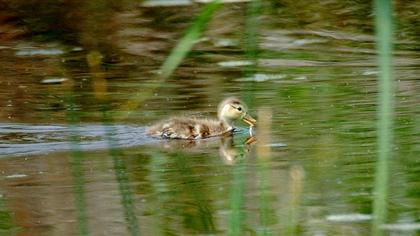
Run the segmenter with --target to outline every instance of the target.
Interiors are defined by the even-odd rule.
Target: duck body
[[[256,125],[256,120],[247,114],[247,109],[244,103],[236,98],[228,98],[220,103],[218,109],[218,119],[203,119],[184,117],[174,117],[157,123],[146,130],[147,134],[152,136],[170,139],[201,139],[229,134],[234,130],[234,121],[241,119],[251,126]]]
[[[151,127],[147,131],[148,134],[154,136],[159,136],[163,138],[176,139],[201,139],[208,138],[214,136],[218,136],[230,133],[234,129],[231,127],[227,127],[222,121],[207,119],[202,119],[183,117],[175,117],[170,119],[162,121]]]

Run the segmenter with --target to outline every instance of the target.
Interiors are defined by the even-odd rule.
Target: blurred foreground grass
[[[390,167],[390,161],[393,151],[393,128],[394,106],[394,87],[392,55],[393,47],[393,32],[392,9],[392,2],[389,0],[375,0],[375,12],[376,16],[375,20],[377,52],[378,52],[379,81],[378,93],[379,91],[378,102],[379,106],[378,111],[377,141],[378,145],[378,158],[376,164],[375,181],[373,193],[374,198],[373,207],[373,235],[382,235],[381,226],[387,221],[387,203],[389,183]]]

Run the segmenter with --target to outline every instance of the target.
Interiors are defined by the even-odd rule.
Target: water
[[[38,154],[46,154],[52,152],[57,152],[68,151],[72,149],[72,144],[79,145],[83,151],[105,149],[110,146],[110,139],[107,134],[112,132],[112,140],[118,148],[141,145],[158,141],[147,136],[144,127],[116,125],[93,125],[75,126],[41,125],[29,125],[7,124],[0,124],[0,133],[2,141],[0,144],[0,157],[17,156],[26,156]],[[72,141],[72,137],[77,137],[78,141]]]
[[[202,5],[186,1],[173,2],[163,1],[108,3],[92,1],[82,4],[71,1],[49,4],[34,11],[30,3],[18,1],[14,4],[6,4],[0,26],[8,29],[0,41],[0,235],[75,235],[79,234],[104,235],[225,235],[239,228],[241,235],[268,234],[281,235],[366,235],[371,233],[373,189],[377,153],[376,138],[377,74],[374,35],[370,3],[331,1],[309,4],[305,1],[264,1],[259,24],[258,50],[255,57],[247,42],[246,16],[248,12],[246,2],[227,3],[220,8],[191,52],[172,76],[162,84],[156,79],[157,71]],[[419,30],[416,24],[419,2],[396,3],[397,37],[395,56],[396,100],[394,157],[391,161],[387,221],[380,229],[387,235],[413,235],[419,232],[419,179],[420,129]],[[216,116],[217,105],[224,97],[237,96],[247,102],[250,112],[260,123],[255,130],[257,143],[247,144],[248,133],[244,123],[233,138],[214,138],[197,142],[177,140],[167,141],[152,139],[144,134],[145,127],[160,119],[173,115]]]

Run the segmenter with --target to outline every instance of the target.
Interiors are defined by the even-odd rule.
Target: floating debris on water
[[[272,144],[267,144],[264,146],[273,147],[284,147],[288,145],[284,143],[270,143]]]
[[[81,47],[74,47],[70,50],[73,51],[78,52],[79,51],[83,51],[83,48]]]
[[[239,61],[226,61],[217,63],[219,66],[224,67],[234,67],[247,66],[255,64],[251,61],[241,60],[237,60]]]
[[[63,82],[68,80],[67,78],[61,77],[51,77],[46,79],[45,79],[40,82],[43,84],[59,84]]]
[[[338,222],[354,222],[371,220],[372,218],[372,216],[368,214],[352,213],[348,214],[344,214],[330,215],[325,218],[329,221]]]
[[[22,49],[16,52],[16,56],[44,56],[55,55],[59,55],[64,53],[64,51],[60,49],[37,49],[29,48],[27,49]]]
[[[219,39],[213,43],[217,47],[228,47],[235,46],[239,43],[237,41],[230,39],[225,39],[227,38],[223,39]]]
[[[28,176],[24,174],[14,174],[12,175],[7,176],[4,178],[23,178]]]
[[[144,7],[160,7],[165,6],[163,7],[175,6],[190,5],[193,3],[189,0],[147,0],[149,1],[144,1],[141,5]]]
[[[194,3],[209,3],[213,1],[214,0],[147,0],[148,1],[144,1],[142,4],[143,7],[166,7],[175,6],[190,5]],[[234,3],[249,2],[252,0],[222,0],[221,3]]]
[[[415,231],[420,230],[420,223],[416,223],[415,222],[411,223],[403,223],[389,224],[385,224],[379,227],[386,230],[395,231]]]
[[[327,40],[315,39],[301,39],[293,41],[293,44],[296,46],[301,46],[310,44],[325,43],[327,42]]]
[[[238,3],[245,2],[249,2],[252,0],[223,0],[220,2],[225,3]],[[201,3],[209,3],[213,1],[214,0],[194,0],[194,2]]]
[[[299,77],[295,77],[294,80],[307,80],[307,77],[305,76],[297,76]]]
[[[376,71],[366,71],[361,74],[367,76],[370,75],[376,75],[380,72]]]
[[[248,77],[237,79],[237,81],[250,81],[259,82],[263,82],[271,80],[277,80],[286,78],[287,76],[283,74],[267,74],[257,73],[250,77]]]

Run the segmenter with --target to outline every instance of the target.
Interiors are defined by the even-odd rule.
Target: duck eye
[[[240,107],[238,107],[237,110],[240,111],[243,109]]]

